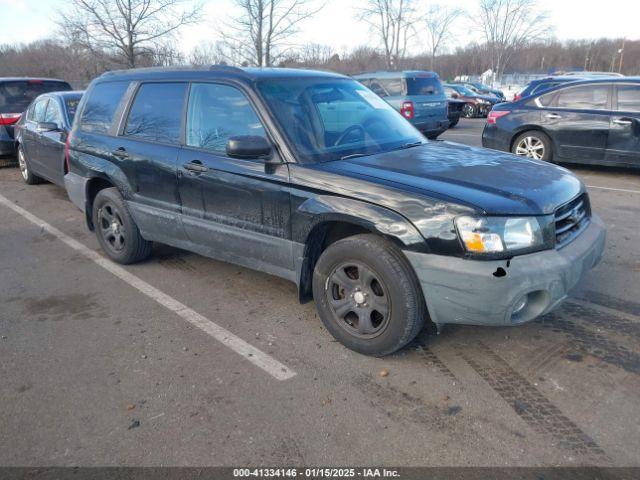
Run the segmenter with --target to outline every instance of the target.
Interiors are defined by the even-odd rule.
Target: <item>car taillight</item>
[[[487,124],[496,124],[496,123],[498,119],[505,116],[511,112],[509,111],[497,111],[493,110],[488,114],[487,119]]]
[[[516,93],[514,96],[513,101],[517,101],[521,99],[522,98],[520,94]]]
[[[415,111],[413,102],[409,101],[405,101],[407,102],[403,102],[400,112],[403,116],[404,117],[408,119],[413,119]]]
[[[71,132],[69,132],[69,133],[66,140],[65,147],[65,160],[67,173],[70,173],[70,150]]]
[[[21,115],[21,113],[0,113],[0,125],[10,125],[14,124],[20,119]]]

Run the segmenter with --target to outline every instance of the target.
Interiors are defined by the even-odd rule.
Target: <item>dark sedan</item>
[[[496,97],[480,95],[472,91],[463,85],[455,84],[443,84],[444,90],[447,97],[458,100],[463,100],[465,104],[462,109],[462,116],[466,118],[486,117],[488,113],[497,100]]]
[[[0,79],[0,156],[11,155],[15,153],[14,125],[20,120],[22,114],[33,100],[39,95],[49,92],[71,90],[71,86],[66,82],[61,80],[42,78],[6,77]]]
[[[510,151],[515,154],[548,161],[640,167],[640,77],[623,77],[585,80],[563,85],[512,103],[497,105],[488,117],[482,138],[483,146],[497,150]]]
[[[66,172],[65,157],[65,146],[77,107],[82,96],[82,92],[70,91],[44,94],[38,97],[29,107],[16,127],[15,139],[19,165],[22,176],[27,184],[34,184],[39,183],[44,179],[64,187],[64,176]]]

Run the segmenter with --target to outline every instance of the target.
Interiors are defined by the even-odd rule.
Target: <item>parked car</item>
[[[449,127],[447,102],[437,73],[426,71],[404,71],[402,72],[377,72],[360,74],[353,77],[361,83],[369,88],[390,104],[398,111],[429,139],[435,139]]]
[[[640,77],[629,77],[617,78],[611,77],[578,81],[564,84],[512,103],[497,105],[489,115],[482,137],[483,146],[497,150],[510,151],[516,154],[549,161],[640,167]]]
[[[39,95],[47,92],[58,91],[71,90],[71,86],[67,82],[55,79],[41,78],[6,77],[0,79],[0,156],[15,155],[14,126],[18,121],[31,102]]]
[[[604,247],[605,227],[590,208],[584,183],[565,169],[547,163],[447,142],[429,142],[388,104],[358,82],[338,74],[290,69],[216,67],[209,69],[144,69],[107,73],[93,81],[82,100],[68,142],[69,173],[64,176],[69,197],[82,211],[107,256],[120,264],[134,263],[150,256],[152,242],[160,242],[276,275],[296,283],[300,301],[315,300],[319,315],[329,332],[347,347],[366,354],[388,355],[413,339],[428,319],[439,325],[450,323],[513,325],[531,320],[555,307],[583,275],[599,261]]]
[[[38,96],[30,106],[15,127],[15,141],[19,167],[24,181],[30,185],[39,183],[43,180],[47,180],[64,187],[64,176],[66,172],[65,155],[65,145],[82,93],[78,91],[65,91],[45,94]]]
[[[517,101],[522,98],[537,94],[554,87],[565,83],[578,81],[584,79],[574,75],[568,76],[552,76],[534,80],[525,86],[525,88],[515,95],[513,101]]]
[[[450,82],[453,84],[457,84],[462,85],[470,89],[476,93],[482,95],[495,97],[497,99],[497,103],[502,102],[507,100],[504,94],[501,90],[492,88],[480,82]]]
[[[461,100],[466,103],[462,108],[462,116],[466,118],[486,117],[493,106],[496,102],[495,97],[485,96],[477,94],[466,87],[456,84],[444,84],[443,87],[446,95],[450,98],[457,100]]]
[[[461,116],[463,116],[463,110],[466,103],[465,101],[453,98],[447,98],[448,110],[449,128],[455,127],[459,122]]]

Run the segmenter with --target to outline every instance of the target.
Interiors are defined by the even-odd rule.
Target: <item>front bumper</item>
[[[435,324],[512,325],[527,322],[550,311],[566,298],[569,292],[591,268],[599,262],[604,251],[606,230],[600,218],[594,215],[587,229],[569,244],[558,250],[548,250],[514,257],[509,260],[485,261],[411,252],[405,252],[420,281],[431,319]],[[512,314],[516,305],[523,296],[527,296],[527,305],[516,314]],[[500,268],[506,272],[504,276],[494,275]]]

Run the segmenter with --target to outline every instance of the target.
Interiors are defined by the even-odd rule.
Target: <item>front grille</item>
[[[588,195],[585,193],[570,202],[558,208],[555,213],[555,224],[556,248],[561,248],[573,240],[586,228],[589,223],[591,214]]]

